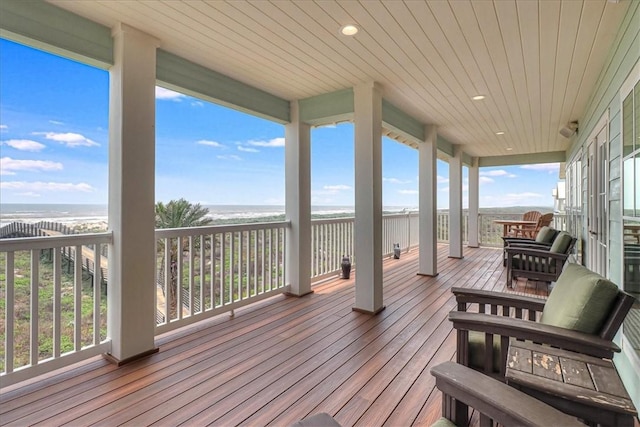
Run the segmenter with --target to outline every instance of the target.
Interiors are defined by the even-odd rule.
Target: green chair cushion
[[[564,232],[560,232],[553,242],[549,252],[555,253],[559,253],[566,254],[573,239],[573,238],[569,233],[562,231]]]
[[[484,370],[485,340],[485,335],[483,332],[473,331],[469,331],[469,340],[468,344],[469,354],[469,366],[475,369]],[[500,368],[500,335],[493,335],[493,368],[494,372],[498,372]]]
[[[431,424],[431,427],[456,427],[456,424],[446,418],[442,417],[435,422],[436,423]]]
[[[567,264],[558,279],[548,298],[543,311],[540,322],[546,324],[565,328],[592,334],[598,334],[602,328],[604,321],[608,318],[610,310],[615,303],[619,289],[614,283],[578,264]]]
[[[558,231],[554,229],[547,226],[543,226],[539,231],[536,237],[535,241],[539,243],[552,243],[558,233]]]

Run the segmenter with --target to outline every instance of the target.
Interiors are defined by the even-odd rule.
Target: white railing
[[[495,214],[479,214],[479,241],[481,246],[498,247],[503,247],[503,242],[502,237],[504,232],[504,228],[502,224],[496,224],[494,220],[517,220],[522,219],[522,214]],[[564,214],[554,214],[551,227],[561,231],[566,231],[567,225],[567,216]]]
[[[286,291],[285,272],[285,250],[286,232],[290,222],[274,222],[234,225],[156,230],[157,256],[156,333],[162,333],[228,311]]]
[[[343,256],[353,257],[354,249],[354,217],[347,218],[325,219],[312,220],[311,231],[312,258],[311,261],[311,275],[312,281],[316,281],[333,274],[340,270],[340,264]],[[355,260],[351,260],[355,265]]]
[[[447,211],[438,211],[436,219],[437,228],[436,233],[437,241],[447,243],[449,242],[449,216]],[[462,234],[463,242],[468,242],[468,212],[464,210],[462,217]]]
[[[6,279],[2,282],[4,297],[4,325],[0,347],[2,351],[0,378],[3,387],[93,356],[110,351],[111,343],[107,338],[106,327],[106,287],[103,278],[103,269],[85,270],[85,262],[75,262],[76,254],[82,254],[81,260],[91,259],[93,265],[106,265],[101,259],[102,247],[112,243],[112,233],[107,233],[7,239],[0,240],[0,275]]]
[[[354,267],[357,261],[353,258],[354,248],[353,237],[354,217],[327,219],[320,219],[312,220],[311,238],[312,243],[311,277],[313,282],[334,275],[340,271],[340,264],[343,256],[351,256]],[[393,255],[393,246],[396,242],[403,252],[418,245],[419,237],[419,215],[415,212],[410,213],[383,215],[383,256]]]

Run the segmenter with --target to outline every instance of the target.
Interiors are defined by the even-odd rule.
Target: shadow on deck
[[[0,394],[0,417],[3,425],[24,425],[33,423],[87,425],[179,425],[272,425],[283,426],[317,412],[327,412],[343,425],[371,426],[376,425],[429,425],[441,415],[441,399],[429,370],[438,363],[455,358],[455,333],[446,315],[456,305],[449,291],[452,286],[504,290],[506,278],[500,250],[490,248],[466,249],[462,260],[447,258],[448,247],[439,246],[439,275],[435,278],[416,275],[418,251],[403,253],[399,260],[389,258],[384,260],[384,298],[386,309],[375,317],[353,312],[354,280],[331,279],[315,286],[314,293],[302,298],[279,296],[236,311],[235,317],[221,316],[156,338],[161,351],[145,359],[118,368],[99,358],[4,390]],[[520,287],[510,291],[546,294],[546,285],[518,282]]]

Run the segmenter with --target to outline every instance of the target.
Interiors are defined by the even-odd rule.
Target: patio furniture
[[[493,220],[494,223],[503,226],[503,236],[508,236],[514,234],[510,231],[525,226],[535,226],[537,223],[537,221],[532,221],[505,219],[499,219],[497,220]]]
[[[535,225],[524,225],[521,227],[514,229],[511,237],[521,237],[534,238],[542,227],[550,225],[554,215],[553,213],[547,213],[540,216],[537,220]]]
[[[602,359],[540,345],[525,341],[511,339],[509,348],[506,375],[507,384],[568,414],[578,417],[592,425],[632,427],[637,412],[611,360]]]
[[[515,237],[519,235],[523,229],[535,227],[539,219],[542,215],[542,213],[538,211],[528,211],[523,214],[522,219],[523,222],[527,222],[522,225],[514,226],[509,228],[504,234],[504,236],[508,236]],[[528,224],[529,221],[532,224]]]
[[[560,232],[554,240],[550,247],[529,245],[510,245],[505,248],[506,255],[507,279],[507,286],[512,287],[513,280],[519,277],[550,283],[557,280],[561,273],[564,265],[575,244],[577,239],[565,232]]]
[[[576,418],[566,414],[524,393],[517,391],[505,384],[462,365],[452,362],[444,362],[432,368],[431,373],[436,379],[436,386],[443,394],[443,417],[434,423],[432,427],[468,426],[467,413],[467,405],[472,407],[480,413],[480,425],[490,425],[492,420],[504,426],[549,426],[553,425],[574,426],[584,426]]]
[[[516,294],[458,288],[451,288],[458,304],[457,311],[452,311],[448,316],[457,332],[457,362],[472,367],[500,379],[504,378],[510,336],[601,358],[611,359],[620,349],[612,340],[634,302],[635,298],[621,290],[614,283],[578,264],[567,264],[547,299],[522,296]],[[479,304],[479,313],[467,312],[467,304]],[[527,321],[522,317],[526,313]]]
[[[546,249],[550,248],[553,242],[560,232],[559,231],[547,226],[543,226],[536,235],[534,239],[526,237],[513,237],[503,236],[504,258],[504,263],[505,267],[507,258],[506,251],[506,246],[528,246],[534,249],[536,248],[541,249]]]

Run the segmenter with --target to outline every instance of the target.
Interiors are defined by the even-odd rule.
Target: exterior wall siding
[[[609,219],[609,258],[608,272],[609,278],[622,287],[622,262],[623,258],[622,231],[622,154],[620,89],[633,68],[640,59],[640,2],[631,2],[625,18],[614,42],[610,53],[592,93],[584,115],[580,120],[580,131],[566,158],[570,158],[582,148],[586,150],[588,138],[603,115],[609,113],[609,174],[608,197]],[[623,352],[615,357],[616,366],[636,407],[640,407],[640,366],[623,347]],[[586,217],[588,210],[586,192],[586,180],[582,182],[583,201],[582,212],[584,225],[581,237],[584,241],[586,234]],[[583,180],[587,178],[586,162],[583,162]],[[623,342],[619,335],[617,343]]]

